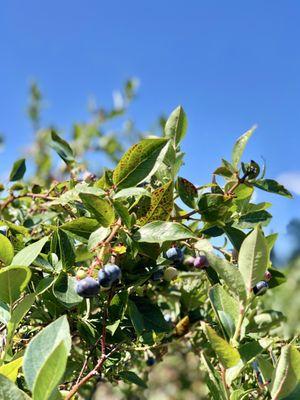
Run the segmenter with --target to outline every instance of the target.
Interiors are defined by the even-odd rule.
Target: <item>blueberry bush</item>
[[[77,127],[73,142],[69,143],[54,129],[43,131],[38,138],[42,151],[36,153],[38,185],[33,179],[26,180],[26,160],[22,159],[15,161],[10,174],[10,183],[2,190],[0,245],[0,400],[91,399],[98,384],[104,380],[114,383],[127,382],[130,392],[147,390],[147,370],[156,367],[176,344],[187,346],[192,350],[204,375],[208,399],[221,400],[264,399],[300,399],[300,359],[298,335],[282,338],[272,332],[285,318],[281,312],[263,306],[263,295],[285,282],[285,275],[271,264],[270,256],[277,234],[264,235],[263,229],[270,221],[269,202],[251,202],[255,189],[290,197],[290,193],[276,181],[265,177],[265,170],[255,161],[241,162],[244,149],[254,130],[250,129],[235,142],[230,161],[223,159],[220,166],[214,170],[212,182],[197,187],[179,174],[184,158],[180,145],[187,132],[187,120],[184,110],[179,105],[165,122],[163,136],[146,136],[128,149],[113,168],[105,170],[101,176],[83,173],[85,166],[81,156],[95,136],[95,131]],[[50,162],[50,146],[64,162],[60,180],[54,179]],[[31,111],[34,122],[38,123],[37,112],[33,105]],[[120,148],[115,143],[113,157],[119,158],[115,151]]]

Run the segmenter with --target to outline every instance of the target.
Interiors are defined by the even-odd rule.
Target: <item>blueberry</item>
[[[99,285],[97,281],[91,277],[87,277],[77,282],[76,291],[79,296],[86,298],[90,298],[96,296],[99,292]]]
[[[168,249],[166,253],[166,257],[168,260],[175,261],[182,261],[183,259],[183,254],[181,249],[177,247],[173,247],[169,249]]]
[[[120,279],[121,277],[121,270],[117,265],[113,264],[108,264],[104,266],[105,273],[106,272],[110,277],[110,278],[112,281],[113,282]]]
[[[5,237],[7,234],[8,227],[4,225],[5,226],[0,226],[0,234],[4,235]]]
[[[98,281],[100,286],[105,287],[109,287],[115,282],[121,278],[121,270],[117,265],[113,264],[106,264],[103,269],[100,270],[98,274]]]
[[[146,362],[147,366],[152,366],[154,365],[156,361],[155,358],[150,356],[150,357],[147,358]]]
[[[253,288],[253,293],[257,296],[262,295],[266,292],[269,287],[268,283],[264,281],[259,281]]]
[[[164,274],[163,269],[160,269],[156,271],[152,274],[151,279],[154,281],[160,281],[163,277]]]
[[[207,258],[203,255],[196,257],[194,261],[194,267],[199,269],[203,269],[207,267],[208,267],[208,262]]]
[[[109,274],[103,269],[101,269],[98,274],[98,281],[100,286],[105,287],[110,287],[112,283]]]
[[[178,271],[175,267],[169,266],[171,267],[167,267],[164,272],[164,278],[166,281],[170,281],[174,279],[178,276]]]

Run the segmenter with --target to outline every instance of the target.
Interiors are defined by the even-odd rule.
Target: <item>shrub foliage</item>
[[[148,388],[144,372],[163,359],[171,344],[184,343],[199,357],[199,367],[205,371],[209,398],[217,400],[268,399],[300,399],[300,355],[296,337],[285,341],[271,332],[285,318],[279,311],[262,308],[261,296],[286,281],[284,275],[272,266],[270,256],[277,234],[265,235],[262,228],[272,219],[267,201],[256,204],[251,201],[255,188],[291,198],[290,193],[276,181],[264,177],[265,173],[255,161],[241,162],[243,151],[254,129],[249,130],[238,139],[233,148],[231,162],[223,159],[220,166],[214,170],[212,182],[199,187],[179,175],[184,156],[179,147],[187,131],[187,119],[182,107],[177,107],[166,121],[163,137],[146,137],[126,151],[113,170],[108,169],[99,177],[78,174],[78,152],[53,129],[50,135],[50,144],[65,164],[66,180],[56,181],[45,178],[43,186],[24,180],[27,162],[23,159],[15,161],[10,174],[10,183],[3,193],[1,204],[0,265],[0,328],[1,342],[0,375],[0,399],[52,399],[91,398],[100,378],[116,383],[123,381],[134,387]],[[39,168],[41,180],[43,166],[40,162]]]

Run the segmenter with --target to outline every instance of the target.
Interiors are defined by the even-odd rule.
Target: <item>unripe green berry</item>
[[[80,280],[85,278],[87,275],[86,271],[85,271],[82,269],[81,269],[77,271],[76,274],[76,279]]]
[[[171,267],[166,268],[164,272],[164,280],[169,281],[173,280],[174,279],[178,276],[178,271],[175,267],[169,266]]]

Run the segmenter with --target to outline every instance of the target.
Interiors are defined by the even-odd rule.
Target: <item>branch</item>
[[[104,308],[103,315],[102,333],[101,340],[101,355],[96,365],[86,376],[81,379],[80,378],[85,368],[87,363],[87,358],[85,361],[82,368],[76,383],[70,391],[65,398],[65,400],[69,400],[77,393],[81,386],[82,386],[101,371],[103,365],[109,356],[114,353],[118,347],[118,345],[113,348],[107,355],[106,352],[106,325],[108,317],[108,310],[111,300],[113,296],[113,291],[111,290],[108,298],[107,303]]]

